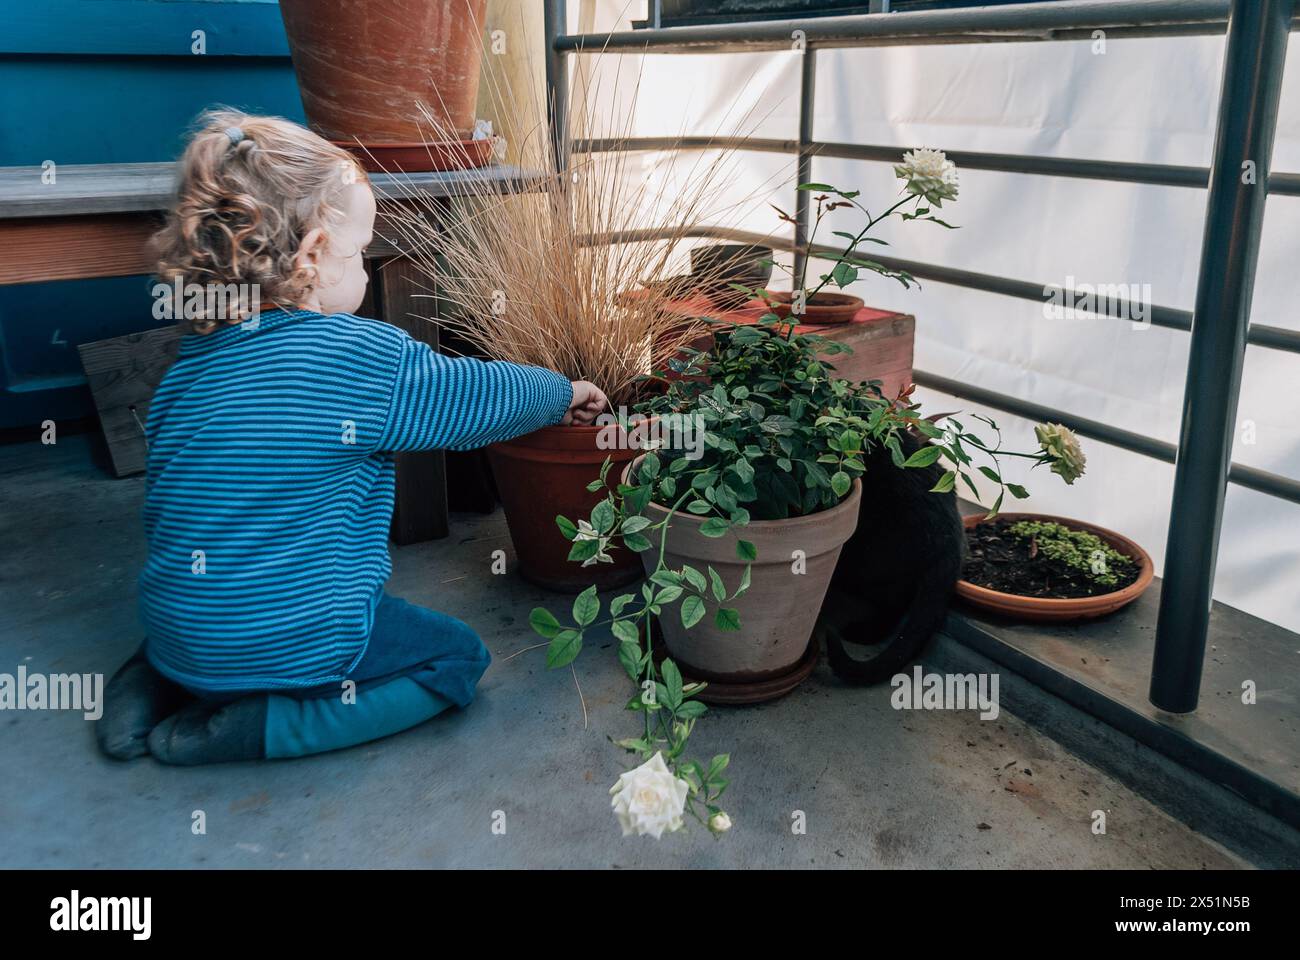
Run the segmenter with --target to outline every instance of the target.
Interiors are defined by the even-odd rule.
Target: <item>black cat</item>
[[[965,559],[966,541],[954,491],[942,494],[929,492],[945,471],[939,463],[925,468],[898,469],[891,462],[889,452],[881,446],[866,456],[860,514],[856,531],[844,545],[819,618],[817,632],[823,639],[834,674],[851,683],[868,684],[886,679],[915,657],[943,623],[950,596]],[[920,437],[901,436],[904,457],[923,446]],[[845,643],[860,647],[866,658],[850,655]]]

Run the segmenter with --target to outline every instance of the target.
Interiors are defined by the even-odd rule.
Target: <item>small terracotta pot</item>
[[[995,519],[1010,524],[1024,520],[1051,522],[1093,534],[1118,552],[1136,561],[1139,567],[1137,580],[1121,590],[1089,597],[1073,598],[1038,598],[1005,593],[981,587],[963,579],[956,584],[957,595],[976,608],[1002,616],[1023,621],[1052,622],[1095,618],[1109,614],[1131,603],[1144,593],[1154,579],[1153,563],[1148,553],[1132,540],[1106,528],[1085,522],[1056,516],[1027,513],[1002,513]],[[965,516],[963,523],[968,530],[984,521],[984,514]]]
[[[638,555],[620,546],[610,551],[615,561],[587,566],[567,559],[572,545],[556,526],[555,517],[562,514],[575,523],[586,518],[605,494],[585,489],[598,475],[606,456],[614,460],[606,479],[612,489],[622,468],[639,453],[628,448],[627,436],[615,426],[551,426],[486,448],[523,578],[544,588],[565,593],[578,593],[594,583],[602,591],[635,582],[643,575]],[[596,444],[603,430],[606,441],[614,441],[616,449],[602,449]]]
[[[463,139],[470,139],[474,124],[487,0],[393,0],[320,3],[316,0],[281,0],[280,8],[304,107],[312,129],[327,139],[375,147],[421,143],[431,135],[418,107],[422,104]]]
[[[812,660],[809,648],[818,614],[842,547],[856,529],[861,496],[861,482],[856,480],[850,492],[835,508],[787,520],[754,521],[721,538],[708,538],[697,532],[704,519],[684,512],[675,514],[668,527],[664,561],[672,569],[687,563],[704,573],[710,565],[720,574],[729,594],[739,585],[746,564],[735,553],[738,538],[754,543],[758,553],[751,570],[751,587],[741,598],[720,604],[706,598],[706,616],[690,629],[684,628],[676,604],[657,620],[670,656],[686,676],[711,683],[701,698],[715,702],[759,702],[785,694],[810,673]],[[719,605],[738,610],[740,631],[720,630],[713,620]],[[654,548],[641,553],[647,575],[657,566],[659,539],[655,531]],[[669,510],[652,502],[645,513],[655,523],[665,518]],[[803,551],[803,573],[796,573],[793,551]]]
[[[806,303],[803,313],[798,316],[798,323],[820,325],[851,323],[857,314],[865,306],[862,298],[850,295],[823,291],[818,293]],[[793,293],[786,291],[768,291],[767,296],[772,301],[769,309],[783,320],[790,319]]]

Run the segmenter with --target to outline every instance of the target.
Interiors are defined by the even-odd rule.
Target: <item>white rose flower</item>
[[[905,152],[903,163],[895,166],[895,174],[906,182],[906,188],[908,192],[922,196],[936,207],[941,206],[943,200],[955,200],[958,195],[958,178],[956,165],[947,159],[942,151],[926,148]]]
[[[723,811],[719,811],[711,816],[708,822],[708,826],[711,831],[717,834],[721,834],[726,832],[732,827],[732,822],[729,816]]]
[[[685,781],[674,776],[659,752],[638,768],[622,774],[611,789],[612,805],[623,831],[623,836],[647,834],[659,839],[665,831],[674,832],[682,827],[682,816],[689,787]]]
[[[1035,426],[1035,432],[1043,454],[1049,457],[1052,463],[1051,471],[1060,475],[1068,485],[1085,473],[1086,459],[1077,436],[1068,428],[1062,425],[1046,422]]]

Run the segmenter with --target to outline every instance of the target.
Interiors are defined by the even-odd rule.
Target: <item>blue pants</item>
[[[265,754],[268,758],[301,756],[342,748],[384,737],[426,721],[451,706],[465,707],[473,700],[476,685],[490,662],[490,655],[476,633],[464,623],[446,614],[423,608],[384,593],[378,605],[366,653],[345,679],[355,682],[355,691],[340,683],[295,692],[277,691],[268,695],[265,731]]]

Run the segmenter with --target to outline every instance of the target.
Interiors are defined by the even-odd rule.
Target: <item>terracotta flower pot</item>
[[[429,139],[430,132],[418,109],[421,104],[467,141],[473,132],[487,0],[336,0],[327,4],[312,0],[281,0],[280,7],[306,115],[313,130],[327,139],[362,144],[371,149],[417,144]]]
[[[596,441],[602,430],[613,431],[617,427],[577,426],[552,426],[486,448],[522,574],[529,581],[550,590],[576,594],[594,583],[603,591],[637,581],[642,575],[640,557],[621,547],[611,550],[614,562],[587,566],[567,559],[571,546],[555,523],[557,513],[575,522],[586,519],[604,494],[585,489],[597,476],[607,455],[615,462],[606,478],[612,487],[621,473],[621,466],[637,456],[622,437],[619,449],[600,449]]]
[[[819,292],[806,303],[804,311],[798,318],[798,322],[805,324],[841,324],[851,322],[864,306],[863,298],[845,294],[829,292]],[[785,321],[791,314],[793,293],[787,291],[768,291],[768,297],[772,302],[771,311]]]
[[[702,572],[710,565],[721,575],[729,596],[739,584],[746,564],[736,556],[736,541],[743,538],[755,545],[758,554],[751,571],[751,587],[740,599],[719,603],[706,599],[706,616],[687,630],[675,605],[657,620],[669,655],[688,678],[710,682],[701,698],[711,702],[758,702],[784,695],[810,674],[816,652],[809,647],[816,621],[842,547],[856,529],[861,496],[861,481],[855,481],[849,494],[835,508],[787,520],[754,521],[721,538],[708,538],[698,532],[704,518],[679,511],[668,527],[665,561],[670,569],[689,564]],[[722,630],[715,625],[714,616],[720,605],[738,610],[740,630]],[[640,554],[648,575],[657,564],[659,539],[651,535],[655,547]],[[654,522],[660,522],[669,511],[653,502],[645,514]],[[802,551],[802,573],[797,573],[794,551]]]
[[[975,608],[1021,621],[1052,622],[1096,618],[1113,612],[1136,600],[1150,585],[1154,577],[1153,563],[1148,553],[1132,540],[1106,528],[1085,522],[1056,516],[1027,513],[1001,513],[997,519],[1010,523],[1022,521],[1040,521],[1051,522],[1093,534],[1118,552],[1135,560],[1138,566],[1137,580],[1118,591],[1088,597],[1072,598],[1038,598],[1006,593],[979,586],[963,579],[957,582],[956,594]],[[968,530],[984,521],[984,514],[964,517],[964,525]]]

